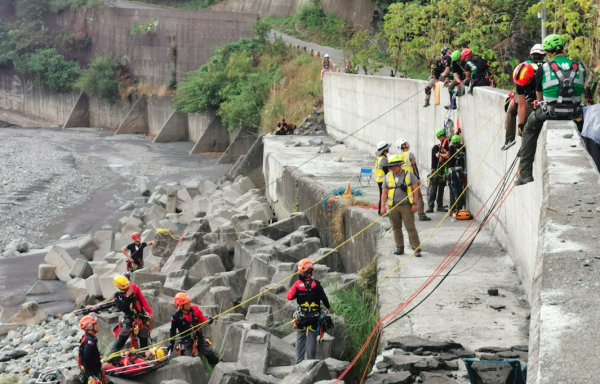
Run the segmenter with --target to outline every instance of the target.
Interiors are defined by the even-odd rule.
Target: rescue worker
[[[401,151],[400,155],[404,164],[402,167],[405,172],[410,172],[414,174],[417,178],[419,182],[419,186],[421,186],[421,182],[420,175],[417,165],[415,156],[410,150],[410,145],[407,141],[403,139],[399,139],[396,143],[396,145]],[[421,188],[418,188],[418,198],[417,202],[419,221],[430,221],[431,219],[426,214],[424,209],[424,205],[423,196]]]
[[[131,273],[142,268],[144,263],[143,256],[143,251],[146,246],[156,246],[156,241],[151,241],[147,243],[141,241],[141,235],[135,231],[131,236],[133,243],[130,244],[122,248],[121,251],[127,259],[126,264],[128,272]]]
[[[135,284],[131,284],[128,278],[122,275],[116,275],[113,280],[114,285],[119,291],[114,294],[113,301],[115,305],[124,315],[120,323],[120,331],[117,339],[114,343],[109,354],[120,351],[124,348],[125,344],[134,330],[138,330],[137,337],[139,340],[139,347],[143,348],[148,346],[148,340],[151,324],[154,318],[152,311],[146,300],[139,289]]]
[[[80,341],[78,360],[78,365],[81,371],[79,376],[82,384],[106,384],[106,378],[103,371],[109,364],[102,363],[98,346],[98,341],[95,335],[99,332],[99,328],[97,320],[94,316],[86,315],[80,319],[79,324],[81,329],[85,332]]]
[[[414,215],[418,210],[415,193],[414,191],[418,188],[418,180],[414,173],[403,169],[404,162],[401,155],[392,155],[389,160],[390,171],[385,177],[381,199],[381,204],[384,208],[381,214],[385,214],[385,211],[389,212],[389,216],[394,237],[396,248],[393,254],[400,255],[404,254],[404,237],[402,231],[403,222],[408,233],[410,245],[415,252],[415,256],[420,257],[421,253],[419,236],[415,226]]]
[[[382,141],[377,144],[377,150],[375,153],[377,157],[375,164],[375,181],[377,182],[379,189],[380,202],[378,208],[378,212],[381,216],[381,203],[382,185],[384,181],[384,178],[388,171],[389,170],[387,164],[388,164],[387,155],[389,153],[389,149],[391,145],[385,142],[386,141]]]
[[[503,151],[507,150],[516,143],[517,123],[519,127],[519,136],[523,135],[521,131],[528,115],[533,111],[533,101],[537,98],[536,94],[534,77],[539,65],[543,64],[543,61],[546,53],[541,44],[535,44],[530,51],[530,59],[516,66],[513,72],[513,81],[516,86],[516,97],[512,97],[506,110],[507,113],[505,121],[505,143],[501,149]]]
[[[427,213],[433,213],[435,204],[437,201],[437,212],[447,212],[443,205],[443,200],[444,190],[446,183],[446,164],[445,164],[449,157],[449,143],[444,129],[440,129],[435,133],[440,143],[433,146],[432,151],[431,164],[431,171],[433,175],[430,180],[431,184],[429,195],[429,203]]]
[[[322,286],[319,281],[313,279],[314,269],[314,265],[312,261],[308,259],[302,259],[298,264],[298,280],[292,286],[287,295],[287,300],[292,300],[296,299],[299,308],[295,315],[295,327],[297,331],[296,338],[296,365],[305,359],[305,353],[307,361],[315,359],[317,343],[317,329],[319,325],[321,314],[321,302],[329,313],[333,313],[333,309],[330,304]]]
[[[210,365],[214,367],[218,364],[219,360],[212,349],[210,341],[205,338],[200,325],[205,323],[212,324],[214,319],[210,318],[207,319],[200,309],[195,305],[191,305],[191,301],[188,295],[184,292],[180,292],[175,295],[174,300],[175,306],[179,309],[171,316],[171,322],[170,335],[171,341],[166,353],[169,353],[175,348],[175,335],[185,333],[179,337],[180,341],[179,350],[183,356],[194,356],[198,353],[205,357]]]
[[[542,64],[538,69],[535,76],[536,94],[537,98],[533,105],[534,110],[529,115],[523,129],[523,139],[520,152],[519,177],[515,181],[516,187],[533,181],[533,164],[539,135],[545,121],[551,119],[566,120],[580,118],[582,114],[581,98],[583,93],[586,73],[582,65],[565,56],[564,51],[565,44],[563,38],[555,33],[544,38],[543,47],[547,54],[549,61]]]
[[[323,77],[325,72],[330,72],[331,63],[330,62],[329,54],[325,54],[322,63],[322,67],[320,79],[322,83],[323,80]]]
[[[464,70],[465,68],[465,77],[464,84],[470,94],[472,94],[473,87],[478,86],[490,86],[491,84],[489,77],[489,63],[485,59],[478,55],[474,55],[470,48],[464,48],[461,53],[461,61],[465,63]]]
[[[451,73],[452,81],[448,84],[448,89],[450,97],[450,105],[444,107],[448,110],[452,105],[452,109],[457,109],[457,104],[456,97],[460,96],[464,93],[462,90],[462,84],[465,78],[465,73],[463,68],[461,64],[461,53],[459,50],[455,50],[451,55]]]
[[[452,207],[453,212],[457,212],[465,208],[465,197],[462,193],[464,188],[464,181],[466,166],[465,158],[466,146],[463,146],[464,143],[460,129],[459,129],[456,136],[455,134],[451,139],[451,143],[449,147],[448,174],[450,190],[450,207]]]
[[[451,66],[452,62],[450,48],[444,46],[441,50],[441,54],[440,58],[435,61],[432,66],[429,82],[425,88],[425,103],[423,107],[428,107],[430,104],[430,98],[432,89],[434,88],[437,81],[445,82],[450,73]]]

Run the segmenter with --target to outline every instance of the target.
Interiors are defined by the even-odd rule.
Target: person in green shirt
[[[560,35],[553,34],[544,38],[543,47],[546,51],[549,60],[541,65],[536,72],[535,78],[536,90],[536,99],[533,103],[534,110],[529,115],[525,124],[519,124],[519,129],[522,129],[523,139],[520,152],[519,176],[515,181],[515,185],[519,186],[533,181],[532,169],[539,135],[545,121],[552,119],[560,119],[564,120],[578,118],[582,113],[581,98],[583,93],[585,80],[585,69],[580,64],[565,56],[564,51],[565,42]]]

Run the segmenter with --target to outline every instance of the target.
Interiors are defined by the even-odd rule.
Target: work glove
[[[169,355],[172,351],[174,348],[174,344],[170,344],[167,348],[167,355]]]
[[[210,324],[208,325],[213,324],[214,320],[212,317],[209,317],[208,320],[208,324]]]

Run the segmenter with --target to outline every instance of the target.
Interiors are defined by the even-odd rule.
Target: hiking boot
[[[430,106],[430,101],[429,99],[425,99],[425,102],[423,106],[425,108],[429,106]]]
[[[453,104],[451,109],[450,107],[450,105],[445,106],[444,108],[448,110],[450,109],[456,110],[454,109],[458,109],[457,108],[456,104],[454,104]]]
[[[419,248],[419,249],[415,251],[415,257],[422,257],[421,248]]]
[[[424,212],[429,213],[433,213],[434,211],[433,207],[428,207],[428,209]]]
[[[431,221],[431,218],[427,217],[429,216],[424,215],[423,216],[419,216],[419,221]]]
[[[533,176],[527,176],[519,175],[519,177],[514,181],[514,185],[517,186],[523,185],[534,181],[534,180]]]
[[[505,151],[510,148],[514,145],[516,144],[516,142],[515,140],[511,140],[504,144],[504,145],[501,149],[501,151]]]
[[[445,208],[444,207],[440,208],[438,206],[437,212],[447,212],[449,211]]]
[[[399,246],[401,247],[397,247],[395,251],[394,250],[393,254],[398,255],[403,255],[404,253],[404,246]]]

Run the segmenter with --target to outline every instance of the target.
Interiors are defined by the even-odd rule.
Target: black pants
[[[117,339],[114,343],[112,348],[110,352],[111,354],[115,352],[123,350],[124,346],[131,335],[133,327],[132,323],[133,319],[126,319],[122,321],[121,328],[119,335]],[[139,341],[139,348],[143,348],[148,346],[148,342],[149,334],[147,328],[141,328],[138,333],[137,337]]]
[[[433,176],[431,179],[431,186],[429,194],[429,200],[428,205],[430,209],[434,209],[433,208],[437,201],[437,206],[438,210],[443,208],[443,203],[444,189],[446,184],[445,179],[438,176]]]
[[[212,367],[214,367],[218,364],[219,360],[215,354],[211,346],[207,343],[205,337],[200,334],[196,340],[196,347],[199,355],[204,356]],[[186,356],[192,356],[193,348],[193,339],[188,339],[182,341],[180,345],[182,349],[181,350],[181,355]]]
[[[464,184],[463,180],[464,174],[462,171],[462,168],[451,171],[449,175],[450,193],[450,207],[454,206],[453,211],[457,212],[460,210],[465,208],[465,196],[466,195],[462,194],[464,188]],[[458,202],[455,201],[458,199]]]
[[[382,189],[383,182],[378,182],[379,192],[378,210],[378,214],[381,214],[381,199]]]

